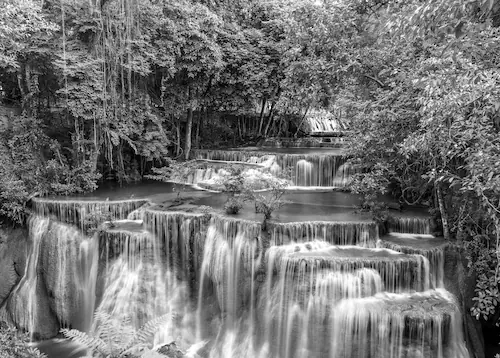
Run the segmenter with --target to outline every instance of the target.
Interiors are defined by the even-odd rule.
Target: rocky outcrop
[[[469,312],[473,304],[472,298],[474,297],[475,281],[475,276],[468,271],[467,266],[467,261],[460,249],[452,245],[445,249],[444,285],[446,289],[454,295],[458,299],[464,322],[464,329],[467,346],[472,358],[485,358],[485,347],[482,330],[480,322],[474,319]]]
[[[81,233],[76,228],[51,221],[48,232],[44,235],[41,247],[39,264],[43,283],[46,289],[51,309],[54,313],[62,326],[67,326],[73,321],[72,316],[80,310],[80,301],[78,284],[80,283],[78,262],[79,264],[80,244],[85,239]]]
[[[26,265],[26,261],[28,253],[28,234],[26,230],[0,227],[0,303],[0,307],[4,304],[7,298],[14,287],[19,281],[24,272]]]

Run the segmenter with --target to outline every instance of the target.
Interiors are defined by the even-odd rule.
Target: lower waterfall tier
[[[62,327],[76,327],[95,335],[105,317],[136,330],[152,319],[167,315],[168,319],[158,328],[153,344],[175,342],[184,350],[193,345],[208,343],[198,354],[202,357],[233,358],[237,356],[251,358],[409,358],[420,357],[443,358],[468,358],[461,332],[461,316],[453,297],[442,289],[430,290],[432,265],[425,255],[373,247],[378,237],[376,224],[370,223],[274,223],[264,232],[260,223],[213,215],[165,211],[152,207],[137,210],[138,206],[127,202],[124,209],[109,207],[121,219],[103,223],[92,236],[78,228],[44,216],[33,216],[30,220],[31,251],[25,275],[4,306],[2,315],[22,328],[45,338],[52,336]],[[122,220],[133,211],[133,220]],[[97,320],[93,320],[94,312],[99,312]]]

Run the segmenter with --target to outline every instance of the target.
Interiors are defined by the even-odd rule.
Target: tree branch
[[[385,88],[386,86],[385,84],[378,79],[374,77],[364,74],[363,75],[363,76],[376,82],[380,87]]]

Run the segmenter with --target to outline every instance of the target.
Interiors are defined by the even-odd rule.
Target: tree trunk
[[[262,102],[262,105],[260,113],[259,124],[258,134],[261,135],[262,135],[262,129],[264,121],[264,116],[265,108],[267,104],[267,100],[265,97]]]
[[[199,112],[197,125],[196,134],[195,138],[196,137],[195,141],[196,147],[198,150],[200,147],[200,129],[202,122],[203,109],[202,108]]]
[[[176,157],[178,157],[180,155],[181,151],[181,139],[180,124],[180,120],[177,121],[176,130]]]
[[[449,226],[448,219],[445,206],[443,195],[441,188],[441,184],[440,183],[436,183],[436,191],[439,209],[440,211],[443,229],[443,235],[446,240],[450,240]]]
[[[236,119],[237,120],[238,134],[240,141],[242,138],[242,134],[241,123],[240,118],[238,115]]]
[[[300,122],[294,135],[294,138],[297,138],[297,136],[303,123],[304,122],[310,107],[310,105],[308,105],[304,114],[302,117]]]
[[[277,102],[273,102],[273,104],[271,106],[270,112],[268,117],[269,117],[264,133],[264,137],[267,137],[268,132],[273,119],[274,111],[276,103]]]
[[[185,139],[185,143],[184,156],[185,160],[189,160],[192,143],[191,141],[191,137],[193,122],[193,108],[190,106],[188,109],[187,115],[186,132]]]

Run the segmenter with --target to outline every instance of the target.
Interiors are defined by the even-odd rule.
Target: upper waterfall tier
[[[291,169],[291,174],[293,185],[301,187],[345,187],[351,176],[358,171],[357,169],[346,163],[346,159],[342,153],[338,151],[328,151],[298,154],[298,153],[291,154],[282,152],[276,153],[270,152],[227,150],[198,150],[195,154],[197,159],[202,159],[219,160],[237,162],[261,163],[274,156],[277,166],[269,169],[282,173],[288,173]]]
[[[420,216],[395,216],[390,218],[388,222],[389,226],[389,231],[394,232],[401,233],[424,234],[431,234],[431,223],[432,221],[430,217]]]

